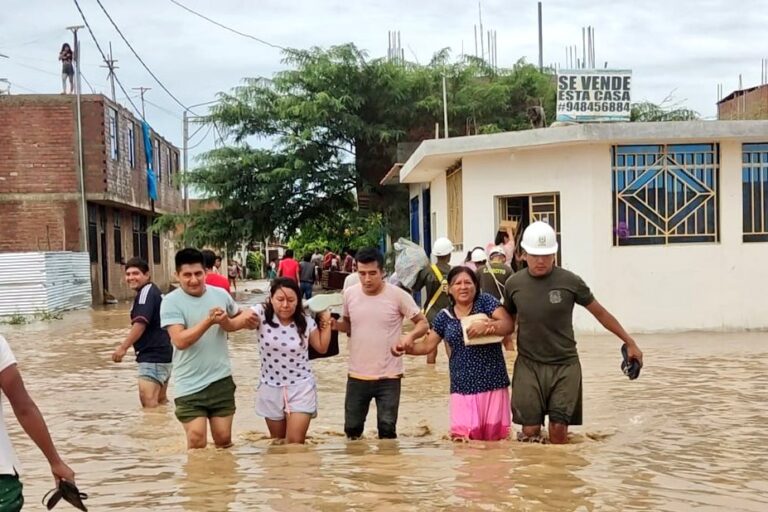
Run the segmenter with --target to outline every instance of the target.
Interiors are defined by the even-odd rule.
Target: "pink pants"
[[[475,440],[495,441],[506,439],[509,434],[511,421],[510,416],[510,401],[508,388],[503,388],[477,394],[465,395],[455,393],[450,395],[451,437]]]

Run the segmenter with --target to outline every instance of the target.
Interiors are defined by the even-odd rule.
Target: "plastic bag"
[[[411,289],[415,283],[418,273],[424,268],[429,265],[430,261],[422,247],[409,240],[401,237],[394,245],[395,255],[395,271],[400,282],[404,286]]]

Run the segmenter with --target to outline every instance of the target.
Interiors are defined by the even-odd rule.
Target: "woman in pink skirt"
[[[441,310],[435,318],[425,342],[407,345],[398,344],[392,347],[393,354],[425,355],[435,349],[442,339],[451,347],[449,360],[451,436],[456,439],[495,441],[508,438],[510,428],[510,405],[509,390],[510,382],[504,357],[501,341],[504,336],[511,333],[513,326],[512,319],[497,299],[486,293],[482,293],[475,273],[466,267],[454,267],[447,276],[449,294],[452,306]],[[469,338],[488,335],[498,336],[499,343],[479,345],[465,345],[461,322],[462,317],[480,313],[485,314],[489,319],[473,323],[468,330]]]

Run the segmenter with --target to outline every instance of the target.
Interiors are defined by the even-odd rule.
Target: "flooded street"
[[[526,445],[513,442],[457,444],[448,440],[448,365],[442,348],[436,367],[426,367],[423,358],[407,358],[397,441],[378,441],[369,433],[366,440],[349,442],[342,436],[346,355],[313,362],[319,385],[319,417],[311,423],[307,446],[271,446],[263,419],[253,413],[254,390],[259,374],[258,350],[252,333],[240,332],[230,338],[238,405],[231,450],[204,449],[187,454],[183,432],[170,406],[146,413],[139,408],[133,352],[122,364],[111,363],[110,355],[128,329],[128,305],[108,309],[67,313],[63,320],[18,327],[0,326],[14,350],[29,389],[44,414],[61,454],[77,473],[79,486],[91,495],[87,505],[93,510],[220,511],[459,510],[697,510],[768,511],[768,451],[765,447],[765,428],[768,423],[768,333],[655,335],[636,337],[645,354],[646,367],[639,380],[630,382],[620,373],[619,341],[611,337],[580,337],[585,393],[585,426],[575,429],[574,443],[567,446]],[[7,404],[6,421],[22,463],[27,510],[42,510],[40,498],[53,484],[43,457],[21,431]],[[376,429],[373,405],[365,429],[371,434]]]

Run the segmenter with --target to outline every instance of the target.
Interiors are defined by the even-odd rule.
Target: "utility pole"
[[[538,35],[539,57],[539,71],[543,73],[543,41],[542,18],[542,2],[538,2]]]
[[[183,163],[184,171],[183,169],[184,183],[184,197],[185,213],[189,215],[190,211],[189,196],[187,179],[188,167],[188,117],[187,110],[183,110]]]
[[[443,73],[442,80],[443,106],[444,114],[444,138],[448,138],[449,134],[448,131],[448,119],[447,96],[446,77]]]
[[[84,156],[83,152],[82,129],[81,96],[81,56],[78,38],[77,34],[78,30],[85,27],[81,25],[65,27],[73,33],[74,51],[74,57],[76,76],[76,109],[78,152],[78,170],[80,194],[81,225],[79,235],[80,251],[84,252],[88,250],[87,229],[88,225],[87,210],[87,203],[85,187]]]
[[[109,44],[109,58],[105,60],[106,65],[99,66],[109,70],[108,74],[108,78],[111,86],[112,100],[116,103],[116,98],[114,78],[115,78],[114,70],[120,67],[113,65],[119,61],[113,59],[111,42]]]
[[[134,87],[133,90],[137,90],[140,91],[141,102],[142,106],[142,118],[144,119],[146,118],[145,113],[145,103],[144,96],[145,92],[151,90],[151,88],[141,87]]]

